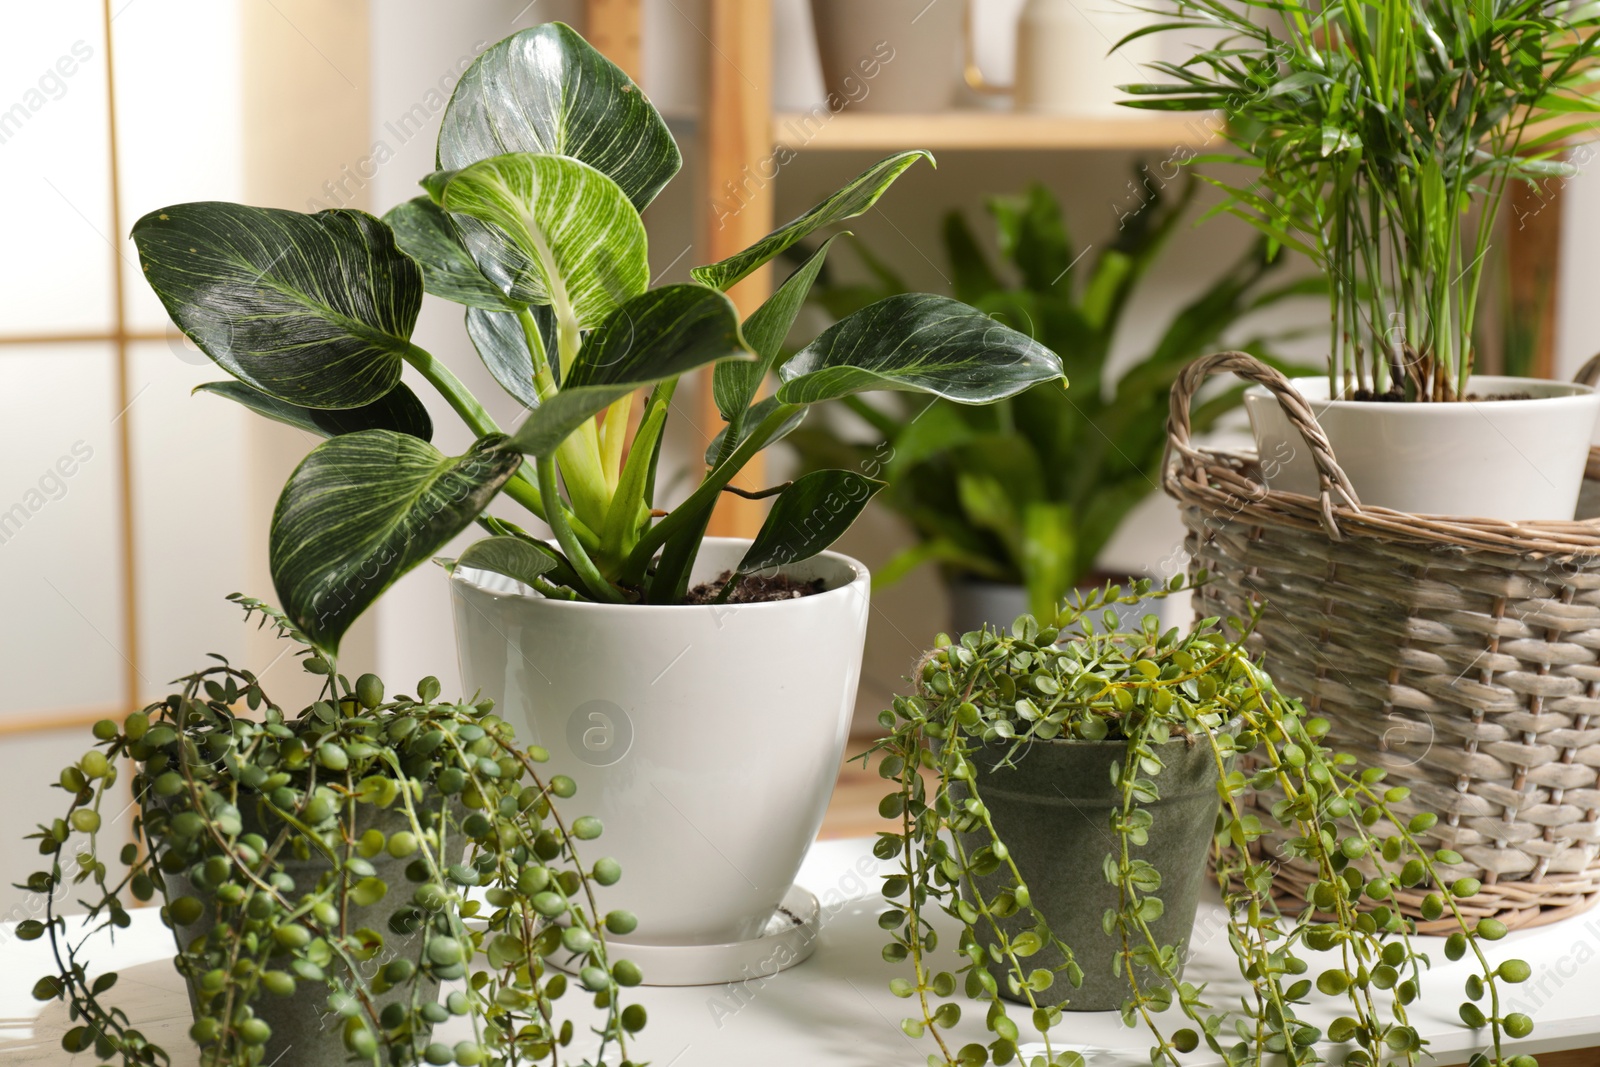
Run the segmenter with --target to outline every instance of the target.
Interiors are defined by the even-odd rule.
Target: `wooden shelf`
[[[1130,112],[1128,117],[1063,117],[999,111],[954,111],[927,114],[829,113],[824,109],[814,113],[781,113],[774,116],[772,142],[793,149],[830,151],[923,148],[931,150],[1071,150],[1170,149],[1201,146],[1217,138],[1214,119],[1202,112],[1181,115]]]

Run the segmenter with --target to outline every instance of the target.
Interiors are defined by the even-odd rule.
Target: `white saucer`
[[[820,928],[820,906],[815,894],[799,886],[791,886],[760,936],[741,942],[697,945],[663,945],[630,943],[609,934],[606,939],[608,954],[612,960],[627,959],[639,965],[645,986],[683,986],[716,985],[770,976],[806,960],[814,951]],[[562,962],[552,956],[549,962],[562,967]]]

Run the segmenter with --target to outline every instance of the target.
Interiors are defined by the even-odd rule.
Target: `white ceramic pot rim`
[[[602,613],[708,613],[736,608],[740,611],[781,611],[846,595],[870,582],[870,573],[864,564],[853,558],[828,549],[804,560],[777,568],[780,573],[788,573],[791,568],[804,567],[816,560],[827,560],[846,569],[850,579],[817,594],[784,600],[730,604],[615,604],[547,598],[509,577],[469,567],[456,567],[451,574],[450,579],[492,596],[538,601],[560,610],[583,611]],[[706,546],[733,545],[749,546],[749,539],[707,537],[702,544]],[[484,578],[492,579],[487,585]]]
[[[1500,408],[1537,402],[1584,400],[1595,394],[1595,387],[1577,383],[1552,380],[1504,376],[1474,375],[1468,382],[1481,388],[1500,389],[1512,388],[1532,394],[1531,398],[1509,399],[1484,399],[1449,403],[1337,400],[1329,400],[1329,379],[1327,375],[1294,377],[1288,383],[1309,401],[1356,411],[1406,412],[1408,417],[1427,418],[1447,417],[1453,411],[1477,407]],[[1270,398],[1273,394],[1263,385],[1251,385],[1245,392],[1252,397]]]

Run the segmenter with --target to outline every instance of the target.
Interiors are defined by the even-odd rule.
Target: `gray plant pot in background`
[[[291,997],[278,997],[262,991],[252,1006],[255,1016],[265,1021],[272,1031],[262,1062],[300,1067],[343,1067],[351,1061],[342,1039],[342,1018],[328,1011],[329,986],[297,979],[297,989]],[[417,856],[399,860],[382,853],[370,860],[378,876],[390,887],[386,896],[368,907],[349,904],[347,926],[349,930],[371,929],[384,937],[384,947],[363,965],[368,979],[392,959],[421,961],[422,930],[407,934],[395,934],[388,925],[393,914],[410,905],[414,884],[405,877],[405,869]],[[181,948],[211,930],[214,911],[213,895],[198,889],[182,874],[164,876],[167,901],[186,895],[201,899],[206,909],[201,921],[174,929],[175,940]],[[295,892],[283,894],[291,901],[312,890],[331,867],[325,857],[316,852],[305,862],[286,856],[281,865],[295,883]],[[378,817],[372,818],[364,806],[356,831],[377,827],[387,835],[410,827],[403,814],[390,810],[371,809]],[[458,863],[463,853],[462,833],[449,833],[443,863]],[[245,830],[273,838],[254,818],[253,805],[241,805]],[[422,1003],[438,1003],[439,983],[424,980],[417,989]],[[374,998],[379,1009],[407,994],[409,984]],[[268,958],[267,967],[287,966],[288,955]],[[190,983],[188,991],[192,1011],[198,1019],[197,994]],[[332,975],[338,963],[327,968]]]
[[[1030,612],[1029,600],[1026,589],[1019,585],[958,579],[948,584],[951,607],[951,636],[981,629],[985,624],[1002,632],[1009,632],[1010,625],[1018,616]],[[1122,631],[1137,630],[1145,614],[1161,614],[1162,600],[1147,599],[1135,605],[1113,605],[1111,609],[1117,613]],[[1078,587],[1078,592],[1085,594],[1103,588],[1103,583]],[[1094,619],[1097,630],[1102,627],[1098,611]],[[1127,579],[1111,579],[1126,585]]]
[[[1112,852],[1115,840],[1108,820],[1121,799],[1111,781],[1109,768],[1125,759],[1124,741],[1037,741],[1011,768],[991,769],[1006,749],[999,746],[977,756],[979,792],[1037,907],[1059,939],[1070,945],[1085,976],[1081,987],[1073,991],[1062,975],[1042,999],[1054,1002],[1070,997],[1069,1011],[1117,1010],[1129,994],[1128,976],[1113,971],[1119,941],[1103,932],[1102,915],[1118,904],[1118,889],[1104,878],[1103,858]],[[1176,739],[1157,749],[1166,766],[1156,780],[1162,799],[1147,806],[1153,817],[1147,845],[1133,849],[1133,855],[1154,865],[1163,879],[1158,894],[1166,910],[1151,926],[1159,943],[1188,946],[1218,807],[1218,771],[1209,745]],[[1064,962],[1060,951],[1047,949],[1024,961],[1026,969],[1055,967]],[[1024,913],[1000,923],[1010,937],[1031,925]],[[1004,967],[991,964],[990,969],[1008,1000],[1023,1001],[1009,994]],[[987,897],[1004,885],[1000,875],[978,879]],[[989,844],[985,834],[964,834],[964,845],[970,850]]]
[[[825,89],[847,103],[848,110],[867,112],[917,113],[939,112],[952,107],[962,83],[962,0],[812,0],[812,13]]]

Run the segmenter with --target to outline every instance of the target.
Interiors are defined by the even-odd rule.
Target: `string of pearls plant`
[[[595,1064],[611,1053],[628,1065],[627,1038],[646,1024],[643,1006],[622,1004],[620,989],[642,979],[635,964],[609,956],[605,936],[630,932],[637,922],[628,911],[600,912],[593,890],[621,877],[615,860],[579,858],[602,828],[593,817],[564,821],[555,804],[575,794],[570,778],[540,776],[544,750],[516,746],[510,725],[492,714],[492,703],[440,703],[437,679],[423,678],[415,695],[386,698],[381,680],[368,673],[351,685],[324,654],[305,646],[303,668],[326,679],[319,699],[295,719],[270,701],[255,674],[221,662],[181,679],[182,690],[117,724],[107,719],[94,725],[95,746],[59,777],[71,800],[66,814],[33,835],[51,867],[30,876],[26,887],[48,900],[44,919],[23,921],[16,932],[23,940],[49,939],[56,967],[33,988],[38,1000],[64,999],[74,1022],[62,1046],[128,1065],[167,1064],[170,1057],[106,999],[118,976],[89,973],[82,949],[93,932],[130,926],[129,904],[164,897],[163,920],[180,934],[175,963],[193,989],[197,1017],[190,1032],[207,1067],[258,1065],[273,1037],[269,1002],[312,992],[309,1011],[356,1062],[375,1064],[561,1064],[576,1032],[556,1011],[570,980],[548,962],[562,952],[597,1009]],[[105,862],[107,811],[123,807],[116,785],[128,769],[138,806],[133,842],[120,848],[116,868]],[[83,936],[75,940],[55,907],[58,892],[68,885],[93,887]],[[453,1045],[431,1040],[432,1028],[452,1016],[469,1017],[474,1035]],[[249,615],[259,612],[288,638],[306,645],[304,636],[265,603],[235,596]],[[437,983],[467,980],[440,1003]],[[363,917],[384,914],[386,930],[357,925]],[[381,874],[403,870],[403,885]]]
[[[988,776],[1017,766],[1034,746],[1060,741],[1123,739],[1126,757],[1111,770],[1121,803],[1114,805],[1104,871],[1119,903],[1103,915],[1103,930],[1118,941],[1116,973],[1128,980],[1123,1022],[1149,1028],[1152,1064],[1181,1064],[1201,1045],[1230,1067],[1281,1057],[1288,1065],[1321,1062],[1328,1041],[1351,1067],[1418,1062],[1427,1052],[1411,1016],[1430,962],[1407,919],[1388,903],[1397,887],[1430,886],[1423,911],[1430,919],[1454,915],[1459,928],[1443,943],[1445,957],[1474,962],[1458,1013],[1465,1026],[1486,1031],[1473,1067],[1536,1067],[1534,1057],[1509,1053],[1506,1040],[1528,1036],[1532,1020],[1501,1008],[1502,984],[1525,981],[1531,970],[1521,959],[1492,963],[1483,947],[1507,933],[1498,920],[1465,918],[1457,903],[1480,890],[1474,878],[1449,879],[1442,869],[1462,860],[1450,850],[1425,851],[1415,838],[1437,820],[1425,812],[1403,820],[1394,809],[1410,792],[1321,743],[1329,724],[1278,693],[1266,673],[1206,620],[1185,638],[1146,617],[1142,633],[1118,633],[1112,612],[1097,632],[1092,613],[1151,594],[1145,581],[1126,594],[1111,586],[1066,609],[1048,626],[1024,615],[1004,634],[986,630],[940,641],[919,667],[917,694],[900,698],[879,719],[890,734],[865,755],[894,786],[879,810],[900,820],[900,832],[881,834],[874,853],[901,866],[884,884],[885,960],[909,965],[890,988],[915,1006],[901,1029],[936,1046],[928,1063],[966,1067],[1026,1060],[1030,1067],[1082,1066],[1081,1054],[1062,1048],[1060,1031],[1083,968],[1037,907],[982,797]],[[1227,913],[1228,937],[1250,991],[1236,1007],[1214,1007],[1181,975],[1184,944],[1160,941],[1150,926],[1163,912],[1161,875],[1141,854],[1163,786],[1160,744],[1184,736],[1209,748],[1220,778],[1211,862]],[[1304,912],[1284,914],[1273,903],[1271,858],[1253,858],[1249,846],[1275,828],[1290,828],[1289,853],[1315,861],[1321,873]],[[991,1041],[958,1045],[954,1031],[964,1012],[958,991],[981,1006]],[[1020,1056],[1023,1031],[1010,1012],[1018,1001],[1043,1040],[1043,1055]],[[959,930],[956,954],[939,954],[939,911],[953,918]],[[1325,1030],[1305,1020],[1313,1007],[1338,1013]]]

